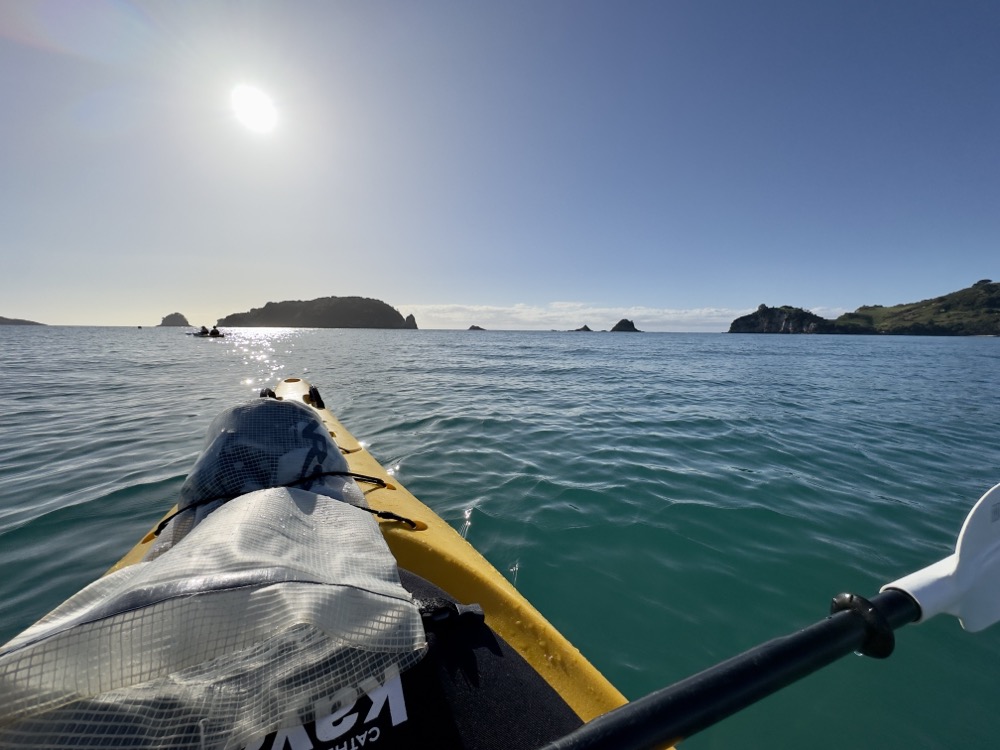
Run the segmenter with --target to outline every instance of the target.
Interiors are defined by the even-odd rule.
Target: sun
[[[268,133],[275,129],[278,119],[278,113],[272,100],[266,93],[256,87],[240,84],[233,89],[230,95],[230,102],[234,113],[238,121],[250,130],[259,133]]]

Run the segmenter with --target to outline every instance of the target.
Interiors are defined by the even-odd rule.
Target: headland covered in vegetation
[[[875,305],[859,307],[856,311],[844,314],[833,320],[823,318],[803,309],[789,306],[775,307],[760,305],[755,312],[737,319],[730,326],[729,333],[893,334],[898,335],[1000,335],[1000,283],[985,279],[975,283],[971,287],[927,300],[890,306]]]

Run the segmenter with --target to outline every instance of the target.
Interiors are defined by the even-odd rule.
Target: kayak
[[[186,334],[188,335],[200,338],[220,338],[225,337],[225,333],[220,333],[214,334],[208,333],[195,332],[191,333]]]
[[[277,749],[391,747],[541,747],[627,702],[622,694],[492,565],[455,530],[392,477],[327,408],[316,387],[299,378],[285,378],[255,401],[226,411],[211,424],[203,451],[181,490],[181,501],[102,577],[0,649],[0,748],[135,747]]]

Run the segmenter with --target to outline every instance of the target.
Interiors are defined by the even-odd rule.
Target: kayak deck
[[[488,625],[525,659],[585,722],[625,703],[625,697],[477,551],[451,526],[399,484],[358,441],[317,397],[318,393],[305,379],[287,378],[275,385],[274,394],[279,400],[297,400],[315,409],[346,458],[350,471],[383,480],[386,486],[362,484],[369,504],[375,511],[384,511],[414,522],[415,528],[403,521],[379,518],[380,529],[399,566],[429,581],[463,603],[477,603],[482,607]],[[152,531],[108,572],[140,561],[155,537]]]

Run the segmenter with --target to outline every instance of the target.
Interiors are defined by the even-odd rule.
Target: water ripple
[[[169,505],[199,448],[205,428],[221,408],[251,397],[279,377],[298,374],[314,381],[334,411],[406,485],[467,537],[627,694],[634,697],[759,642],[823,617],[829,597],[844,589],[863,593],[947,554],[969,507],[1000,475],[999,339],[960,339],[618,334],[236,329],[222,342],[195,341],[176,330],[48,328],[30,335],[5,327],[0,375],[19,386],[0,397],[0,641],[104,571]],[[1000,635],[965,638],[952,623],[931,623],[905,635],[907,651],[882,671],[847,662],[684,746],[743,744],[764,726],[782,725],[781,745],[836,748],[841,740],[817,730],[833,715],[846,715],[870,737],[879,733],[892,702],[892,725],[909,727],[890,748],[934,747],[985,723],[966,709],[996,687],[984,663],[1000,664]]]

